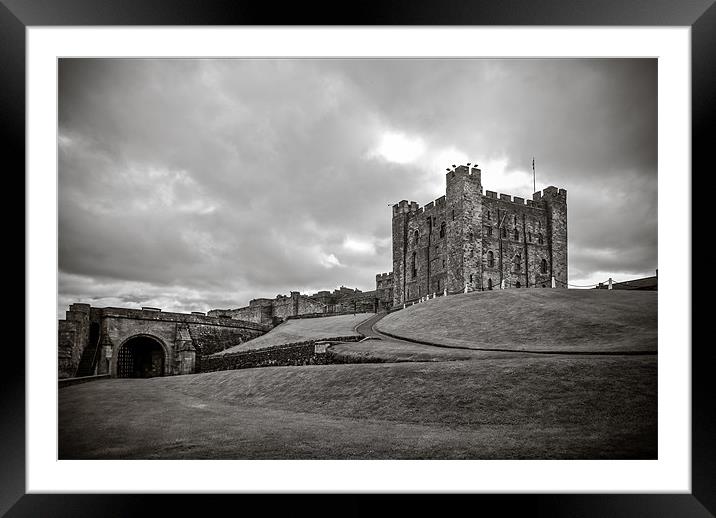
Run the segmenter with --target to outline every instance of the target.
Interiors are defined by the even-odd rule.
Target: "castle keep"
[[[488,191],[483,194],[480,168],[461,165],[446,174],[446,194],[421,208],[416,202],[404,200],[393,206],[392,225],[393,263],[392,289],[394,306],[429,295],[501,288],[550,287],[554,277],[556,287],[567,287],[567,215],[566,190],[551,186],[533,194],[532,200]]]

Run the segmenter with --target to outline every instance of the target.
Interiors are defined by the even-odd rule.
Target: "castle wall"
[[[260,324],[270,325],[272,322],[272,306],[258,305],[254,305],[236,309],[226,310],[217,309],[208,311],[208,316],[237,319]]]
[[[89,342],[90,334],[90,304],[72,304],[66,314],[65,320],[60,320],[58,324],[58,375],[62,377],[72,377],[78,368],[82,354]]]
[[[96,339],[100,344],[97,368],[97,374],[116,374],[119,349],[128,339],[138,336],[148,336],[160,343],[164,351],[164,375],[195,372],[202,354],[211,354],[264,334],[270,327],[233,319],[210,317],[200,314],[171,313],[145,309],[140,310],[120,308],[92,308],[86,304],[73,304],[67,314],[69,319],[58,321],[58,377],[63,378],[75,376],[82,352],[90,346],[93,352],[96,344],[89,344],[90,326],[93,322],[97,326]],[[152,362],[160,366],[161,355]]]
[[[290,316],[295,316],[304,314],[319,313],[323,313],[326,309],[325,305],[306,296],[302,295],[298,292],[291,292],[291,297],[278,297],[273,304],[273,317],[283,319],[285,319]]]
[[[497,288],[504,278],[506,288],[515,288],[519,282],[520,287],[551,286],[551,277],[549,272],[550,256],[548,241],[549,236],[546,210],[542,207],[518,197],[500,196],[490,190],[482,199],[483,207],[483,285],[486,289],[491,279],[493,287]],[[489,267],[488,252],[493,253],[494,265]],[[547,261],[548,267],[546,272],[542,274],[542,259]],[[516,259],[517,255],[520,259],[519,268]],[[514,230],[519,231],[516,239]],[[539,244],[541,235],[543,244]]]
[[[376,286],[375,295],[378,300],[378,309],[389,309],[392,305],[393,299],[394,279],[393,272],[392,272],[377,274],[376,277]]]
[[[79,363],[81,352],[75,353],[79,348],[79,326],[77,321],[60,320],[58,323],[58,374],[59,378],[66,378],[73,377]]]

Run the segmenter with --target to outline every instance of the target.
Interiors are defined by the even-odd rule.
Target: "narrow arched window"
[[[417,230],[415,230],[414,235],[414,241],[417,246],[419,239],[419,231]]]
[[[531,232],[528,232],[528,241],[531,242],[532,242],[532,236]]]
[[[515,271],[520,271],[521,269],[521,256],[520,254],[516,254],[514,259],[515,263]]]
[[[452,219],[454,222],[455,218],[455,211],[453,208],[452,213]]]
[[[514,216],[513,217],[513,223],[516,227],[517,223],[517,219],[516,215]]]
[[[538,240],[538,244],[542,245],[543,243],[543,238],[542,234],[538,234],[537,238]]]
[[[445,237],[446,223],[444,222],[442,222],[440,228],[440,238],[444,238]]]
[[[469,281],[471,285],[473,282],[473,274],[470,274],[470,281]]]
[[[546,272],[547,274],[548,265],[546,260],[544,259],[542,259],[541,264],[541,273],[545,274]]]
[[[414,279],[417,275],[416,255],[416,252],[413,252],[412,257],[412,276]]]
[[[491,220],[491,213],[488,209],[487,214],[487,220]]]
[[[519,240],[519,233],[518,229],[515,228],[513,238],[514,236],[514,240]]]
[[[506,238],[507,236],[507,229],[503,227],[501,230],[501,237]]]
[[[493,288],[493,283],[491,278],[488,278],[487,287],[488,290],[492,290]]]
[[[487,255],[487,259],[488,267],[494,267],[494,255],[492,251],[488,251]]]

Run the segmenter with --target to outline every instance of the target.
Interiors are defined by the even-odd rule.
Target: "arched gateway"
[[[159,340],[150,336],[144,335],[133,337],[124,342],[118,350],[116,372],[117,377],[122,378],[147,378],[165,375],[166,357],[165,351]]]

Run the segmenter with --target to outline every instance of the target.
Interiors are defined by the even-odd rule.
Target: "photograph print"
[[[182,59],[61,58],[58,62],[58,459],[657,459],[657,59],[290,58]]]

